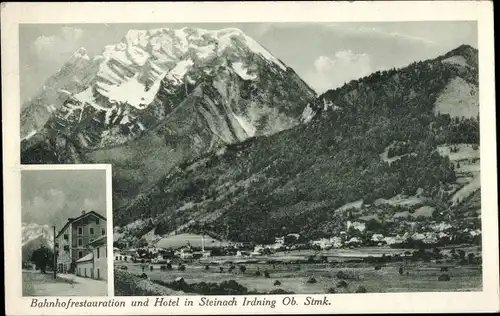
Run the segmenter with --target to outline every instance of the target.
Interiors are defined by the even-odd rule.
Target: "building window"
[[[94,235],[94,228],[92,227],[90,227],[89,230],[90,235]]]
[[[78,253],[78,257],[81,258],[83,257],[83,251],[79,251]]]
[[[69,245],[64,245],[63,249],[65,250],[63,251],[69,251]]]
[[[105,228],[101,228],[101,235],[105,235],[106,232]]]
[[[96,224],[99,225],[99,218],[96,219]]]
[[[78,227],[78,235],[83,235],[83,227],[79,226],[81,227]]]
[[[68,240],[69,238],[68,234],[64,234],[64,240]]]
[[[78,238],[77,240],[78,242],[78,246],[83,246],[83,239],[82,238]]]
[[[97,258],[100,258],[100,248],[95,249],[98,251],[96,252]]]
[[[58,248],[59,247],[59,243],[55,243],[55,248]]]

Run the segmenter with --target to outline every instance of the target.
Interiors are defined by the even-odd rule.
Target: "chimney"
[[[82,210],[81,213],[83,215],[85,215],[86,211],[84,210]]]

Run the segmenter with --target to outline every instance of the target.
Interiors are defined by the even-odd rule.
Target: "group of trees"
[[[48,248],[49,247],[42,246],[41,247],[35,250],[32,254],[30,260],[35,264],[36,268],[36,269],[41,271],[41,273],[46,273],[47,268],[54,269],[55,269],[54,255],[53,251]]]

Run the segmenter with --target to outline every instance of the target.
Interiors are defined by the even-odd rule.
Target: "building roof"
[[[84,262],[89,261],[91,261],[93,258],[93,254],[92,252],[83,257],[77,260],[76,259],[76,263]]]
[[[101,219],[105,221],[106,221],[106,218],[100,214],[94,211],[88,211],[90,212],[85,212],[85,213],[75,218],[68,218],[68,221],[59,232],[56,237],[57,239],[61,234],[65,229],[66,229],[69,224],[74,223],[92,214],[92,215],[96,216]]]
[[[94,247],[106,244],[107,242],[106,235],[104,235],[96,239],[89,243],[90,246]]]

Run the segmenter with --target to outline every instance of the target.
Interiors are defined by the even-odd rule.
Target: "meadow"
[[[212,258],[208,264],[197,260],[190,263],[183,263],[186,268],[183,272],[177,269],[179,264],[174,263],[171,270],[161,270],[161,264],[151,264],[143,265],[139,263],[116,263],[117,268],[126,267],[128,272],[138,275],[145,273],[150,280],[158,280],[166,282],[171,282],[182,277],[186,283],[214,282],[219,283],[225,281],[233,280],[244,286],[250,291],[265,292],[280,289],[298,294],[317,294],[333,292],[338,293],[353,293],[360,287],[364,287],[367,292],[375,293],[392,292],[478,291],[482,290],[482,274],[480,265],[459,265],[455,263],[417,262],[393,262],[378,264],[363,262],[348,262],[352,257],[344,254],[337,257],[334,262],[329,255],[328,263],[287,262],[277,263],[267,263],[265,259],[258,262],[237,263],[226,258],[225,260]],[[439,281],[438,277],[445,273],[450,277],[450,281]],[[299,258],[299,253],[287,254],[293,258]],[[246,268],[243,273],[238,267],[243,264]],[[232,265],[236,266],[232,272],[228,271]],[[269,279],[264,276],[266,270],[269,274]],[[345,275],[339,278],[339,271]],[[276,285],[277,281],[281,284]],[[402,266],[402,275],[400,270]]]

